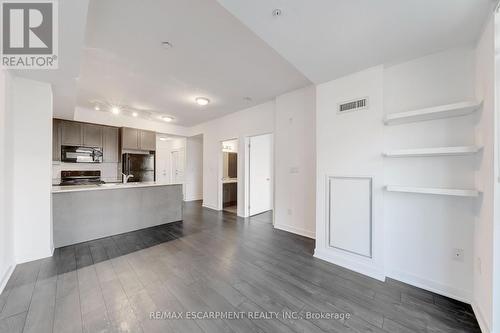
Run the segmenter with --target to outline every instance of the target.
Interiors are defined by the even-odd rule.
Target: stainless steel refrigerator
[[[129,182],[148,182],[155,181],[155,154],[138,154],[126,153],[123,154],[122,165],[123,173],[126,175],[133,175],[133,177],[129,179]]]

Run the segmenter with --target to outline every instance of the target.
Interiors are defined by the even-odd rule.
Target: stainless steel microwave
[[[102,163],[103,159],[103,152],[102,148],[91,147],[69,146],[62,146],[61,151],[62,156],[61,157],[61,162],[74,163]]]

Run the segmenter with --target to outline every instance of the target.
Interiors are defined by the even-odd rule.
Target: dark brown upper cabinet
[[[82,124],[83,142],[83,146],[88,147],[103,147],[103,143],[102,126],[90,124]]]
[[[120,161],[119,144],[119,129],[111,127],[103,127],[102,131],[103,135],[103,163],[117,163]]]
[[[53,119],[53,137],[52,156],[53,154],[52,160],[55,161],[60,161],[61,159],[61,125],[60,127],[61,121],[57,119]]]
[[[81,146],[83,142],[82,125],[81,123],[69,121],[61,121],[60,125],[61,129],[61,144],[71,146]]]
[[[155,132],[145,131],[140,131],[140,141],[139,139],[140,149],[142,150],[155,151],[156,149],[156,134]]]
[[[121,134],[122,149],[137,150],[143,150],[152,151],[156,150],[156,133],[154,132],[141,130],[130,128],[122,128]]]
[[[122,149],[140,150],[139,149],[139,130],[131,128],[122,128],[122,132],[121,130],[122,136],[121,135],[122,142]]]

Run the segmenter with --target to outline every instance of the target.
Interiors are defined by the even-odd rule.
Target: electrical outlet
[[[457,248],[453,250],[453,260],[461,262],[465,261],[464,260],[464,250],[459,248]]]

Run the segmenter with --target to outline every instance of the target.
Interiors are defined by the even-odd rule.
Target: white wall
[[[190,132],[189,128],[169,123],[150,120],[123,115],[115,115],[109,112],[97,111],[91,109],[75,107],[74,118],[72,120],[118,127],[129,127],[153,131],[160,133],[170,134],[173,135],[188,136]]]
[[[20,263],[50,256],[53,250],[52,237],[51,204],[52,150],[52,92],[50,84],[15,77],[12,81],[12,105],[9,125],[11,129],[13,154],[11,161],[13,168],[12,183],[13,187],[12,198],[12,217],[14,224],[14,242],[16,263]]]
[[[185,186],[185,201],[203,200],[203,136],[201,135],[186,138],[186,163]]]
[[[10,95],[9,97],[11,79],[10,74],[4,70],[0,70],[0,293],[1,293],[7,281],[15,266],[13,235],[13,223],[11,213],[10,204],[12,193],[11,179],[12,177],[12,167],[10,163],[12,152],[11,144],[12,140],[8,137],[12,132],[8,125],[9,121],[7,111],[9,109]]]
[[[383,147],[383,67],[379,66],[332,81],[318,85],[316,89],[316,147],[317,161],[316,222],[316,243],[315,256],[379,279],[384,279],[384,231],[382,210],[383,182],[383,161],[381,155]],[[372,247],[372,259],[344,251],[330,246],[328,238],[327,197],[328,192],[327,179],[330,175],[339,177],[348,176],[367,176],[373,178]],[[365,97],[369,97],[369,109],[341,114],[336,113],[339,103]]]
[[[483,112],[476,129],[481,133],[484,146],[482,161],[477,170],[476,181],[483,192],[482,197],[482,204],[477,215],[474,231],[473,299],[473,305],[476,316],[484,332],[498,332],[500,323],[493,327],[493,266],[494,236],[495,232],[494,225],[494,186],[496,182],[494,166],[495,165],[494,132],[496,122],[494,113],[495,105],[495,46],[494,21],[490,18],[476,48],[476,92],[478,99],[483,100]],[[496,309],[497,315],[500,309]]]
[[[495,40],[494,44],[495,50],[495,80],[494,84],[495,94],[495,103],[494,122],[495,126],[494,157],[494,178],[495,182],[494,205],[494,217],[493,221],[494,225],[493,254],[493,275],[492,312],[493,314],[491,328],[491,332],[500,332],[500,122],[499,124],[500,115],[500,41],[497,36],[500,36],[500,14],[497,10],[494,17],[495,27],[493,37]],[[484,34],[489,42],[485,43],[485,37],[482,38],[482,44],[490,45],[492,36],[490,25],[489,32]],[[490,69],[485,68],[483,71],[491,70],[491,62]],[[479,303],[476,299],[476,304]]]
[[[238,141],[236,138],[235,140],[231,140],[225,141],[222,142],[222,151],[225,152],[232,152],[237,153],[238,151]]]
[[[461,300],[470,301],[472,293],[473,247],[473,234],[476,209],[479,200],[468,198],[386,192],[384,199],[384,214],[386,233],[386,273],[390,277]],[[384,107],[386,114],[457,102],[475,100],[474,85],[474,48],[469,48],[450,50],[386,68],[384,75]],[[384,160],[385,183],[390,184],[423,187],[464,188],[475,188],[475,168],[481,161],[482,155],[442,157],[394,158]],[[384,127],[384,150],[411,148],[473,145],[475,141],[475,126],[478,115]],[[454,249],[464,249],[464,262],[453,260]]]
[[[276,97],[275,111],[275,132],[274,136],[275,148],[274,164],[275,168],[275,201],[274,205],[275,209],[274,215],[276,228],[313,238],[315,237],[316,158],[315,133],[315,103],[316,93],[314,85]]]
[[[219,210],[222,206],[222,197],[220,189],[220,180],[222,176],[222,155],[221,142],[226,140],[239,139],[238,144],[238,216],[246,216],[248,212],[242,204],[246,199],[245,187],[244,185],[246,180],[245,173],[246,168],[245,163],[245,137],[274,132],[274,100],[254,107],[233,113],[215,120],[210,121],[194,127],[191,131],[192,135],[203,134],[203,205],[209,208]]]
[[[479,115],[392,126],[383,126],[384,114],[475,99],[474,85],[475,57],[474,48],[451,50],[384,68],[380,66],[317,86],[317,204],[316,255],[322,258],[371,276],[382,279],[387,276],[464,301],[472,301],[472,276],[474,252],[473,242],[474,222],[480,201],[474,199],[385,192],[382,187],[386,184],[429,187],[475,188],[475,169],[484,162],[482,154],[470,157],[455,157],[382,159],[382,152],[389,149],[471,145],[475,142],[475,128]],[[326,219],[326,175],[349,176],[374,176],[373,203],[373,260],[328,247]],[[336,114],[337,103],[369,96],[369,109],[341,115]],[[464,249],[464,262],[453,260],[454,249]]]

